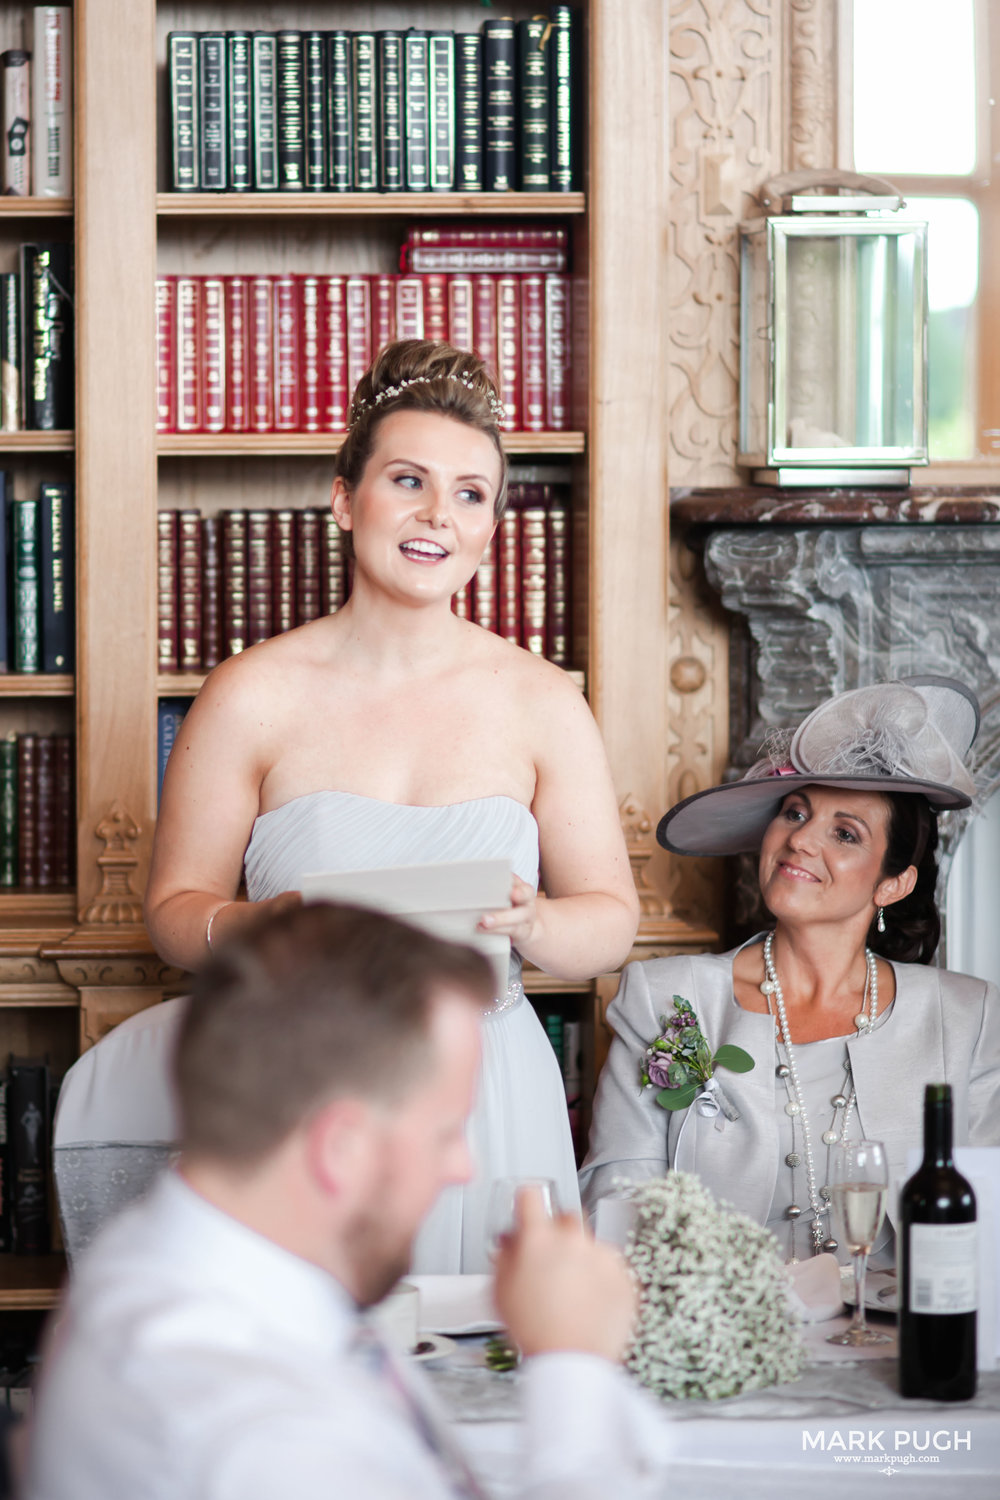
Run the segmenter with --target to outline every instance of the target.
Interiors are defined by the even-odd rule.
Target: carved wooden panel
[[[95,837],[104,843],[103,852],[96,859],[101,885],[98,894],[80,916],[83,923],[140,923],[142,919],[142,898],[132,887],[139,863],[137,844],[142,830],[122,803],[116,799],[95,828]]]
[[[787,169],[821,169],[839,165],[838,132],[841,111],[851,111],[850,94],[838,86],[838,0],[786,0],[785,31],[788,63],[787,84]]]

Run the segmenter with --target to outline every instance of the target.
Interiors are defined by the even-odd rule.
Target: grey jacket
[[[664,1174],[669,1167],[697,1173],[716,1195],[763,1224],[773,1198],[778,1168],[778,1135],[775,1107],[774,1021],[768,1014],[746,1011],[734,999],[732,970],[736,949],[722,955],[678,956],[629,964],[607,1017],[616,1034],[596,1092],[589,1153],[579,1174],[585,1209],[592,1213],[597,1201],[609,1193],[615,1176],[639,1181]],[[922,965],[894,964],[897,996],[889,1017],[873,1034],[847,1041],[863,1135],[886,1144],[892,1183],[905,1180],[907,1151],[922,1142],[923,1092],[926,1082],[948,1081],[953,1088],[955,1144],[1000,1145],[1000,990],[982,980]],[[716,1119],[701,1116],[695,1108],[669,1113],[655,1103],[656,1089],[639,1087],[639,1063],[646,1046],[659,1032],[660,1017],[671,1012],[674,993],[690,1001],[713,1053],[725,1041],[742,1047],[755,1059],[755,1069],[740,1075],[720,1069],[717,1078],[741,1115],[718,1130]],[[895,1213],[895,1192],[889,1191],[889,1219]]]

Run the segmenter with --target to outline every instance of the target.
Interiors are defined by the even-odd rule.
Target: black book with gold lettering
[[[251,99],[250,66],[251,37],[248,31],[231,31],[227,35],[228,186],[231,191],[247,191],[253,187],[251,140]]]
[[[410,191],[426,191],[429,186],[429,109],[428,34],[423,31],[411,29],[406,32],[404,42],[404,100],[405,122],[404,136],[406,189]]]
[[[353,188],[353,130],[351,46],[350,33],[343,30],[327,32],[327,122],[328,144],[328,185],[331,190],[343,192]]]
[[[276,45],[274,33],[254,32],[251,43],[252,176],[254,188],[258,191],[275,191],[278,185],[277,153]]]
[[[455,189],[462,192],[481,191],[483,187],[483,101],[482,78],[482,38],[480,33],[458,33],[455,37]]]
[[[309,31],[303,37],[304,99],[304,126],[305,186],[308,191],[325,191],[327,186],[327,135],[326,126],[327,96],[326,81],[327,53],[325,32]]]
[[[534,17],[517,23],[519,84],[518,92],[519,186],[522,191],[548,191],[550,187],[550,129],[551,125],[548,38],[549,24],[544,18]]]
[[[74,416],[73,355],[74,316],[73,309],[73,249],[71,243],[27,243],[21,247],[21,286],[23,302],[23,405],[24,427],[33,430],[72,429]]]
[[[379,184],[379,170],[377,128],[376,38],[374,32],[357,32],[352,34],[352,102],[354,133],[354,155],[353,162],[355,191],[377,191]]]
[[[276,37],[276,124],[278,188],[285,191],[303,191],[305,182],[304,58],[302,33],[297,31],[279,31]]]
[[[402,130],[403,124],[403,37],[399,31],[380,31],[376,39],[377,75],[379,184],[382,191],[401,191],[405,186]]]
[[[8,1076],[7,1123],[9,1142],[12,1248],[17,1254],[46,1254],[51,1249],[48,1202],[49,1117],[49,1081],[47,1064],[42,1060],[11,1057]]]
[[[171,127],[171,184],[174,191],[198,191],[200,184],[198,57],[198,35],[191,31],[173,31],[167,37],[167,64]]]
[[[516,110],[517,57],[516,52],[515,23],[510,17],[487,20],[483,27],[484,152],[484,186],[487,191],[508,191],[516,188],[517,145]]]
[[[550,53],[551,153],[551,188],[555,191],[569,192],[574,188],[577,176],[576,109],[575,102],[578,68],[576,53],[576,34],[572,9],[569,5],[555,4],[550,11],[552,30],[548,45]]]
[[[201,187],[203,191],[225,190],[228,186],[228,105],[226,81],[226,37],[224,32],[203,32],[198,34],[198,105]]]

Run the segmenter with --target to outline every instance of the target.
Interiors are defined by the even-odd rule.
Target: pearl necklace
[[[831,1238],[824,1239],[823,1215],[829,1211],[824,1190],[817,1190],[815,1165],[808,1117],[799,1081],[795,1055],[790,1036],[783,993],[773,959],[773,932],[769,932],[764,943],[765,980],[759,986],[767,1000],[769,1013],[774,1017],[787,1062],[778,1066],[778,1076],[784,1079],[790,1097],[784,1111],[801,1125],[808,1197],[812,1217],[810,1226],[814,1254],[837,1249],[837,1242]],[[867,1034],[874,1026],[878,1012],[878,977],[876,956],[866,947],[866,979],[861,1011],[853,1019],[859,1035]],[[857,1097],[852,1080],[849,1095],[837,1094],[832,1099],[835,1123],[837,1110],[843,1107],[844,1113],[839,1138],[839,1144],[846,1144],[849,1121]],[[823,1133],[823,1142],[828,1146],[838,1143],[838,1132],[832,1128]],[[802,1210],[792,1203],[787,1211],[788,1217],[794,1221],[800,1216]],[[800,1164],[795,1152],[785,1159],[792,1168]],[[774,1010],[770,1007],[773,995]]]

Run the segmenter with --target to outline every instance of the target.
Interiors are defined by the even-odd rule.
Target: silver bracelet
[[[209,951],[213,951],[212,935],[212,929],[214,921],[219,912],[225,907],[233,903],[228,899],[217,904],[212,910],[209,916],[206,928],[205,937],[207,947]]]

